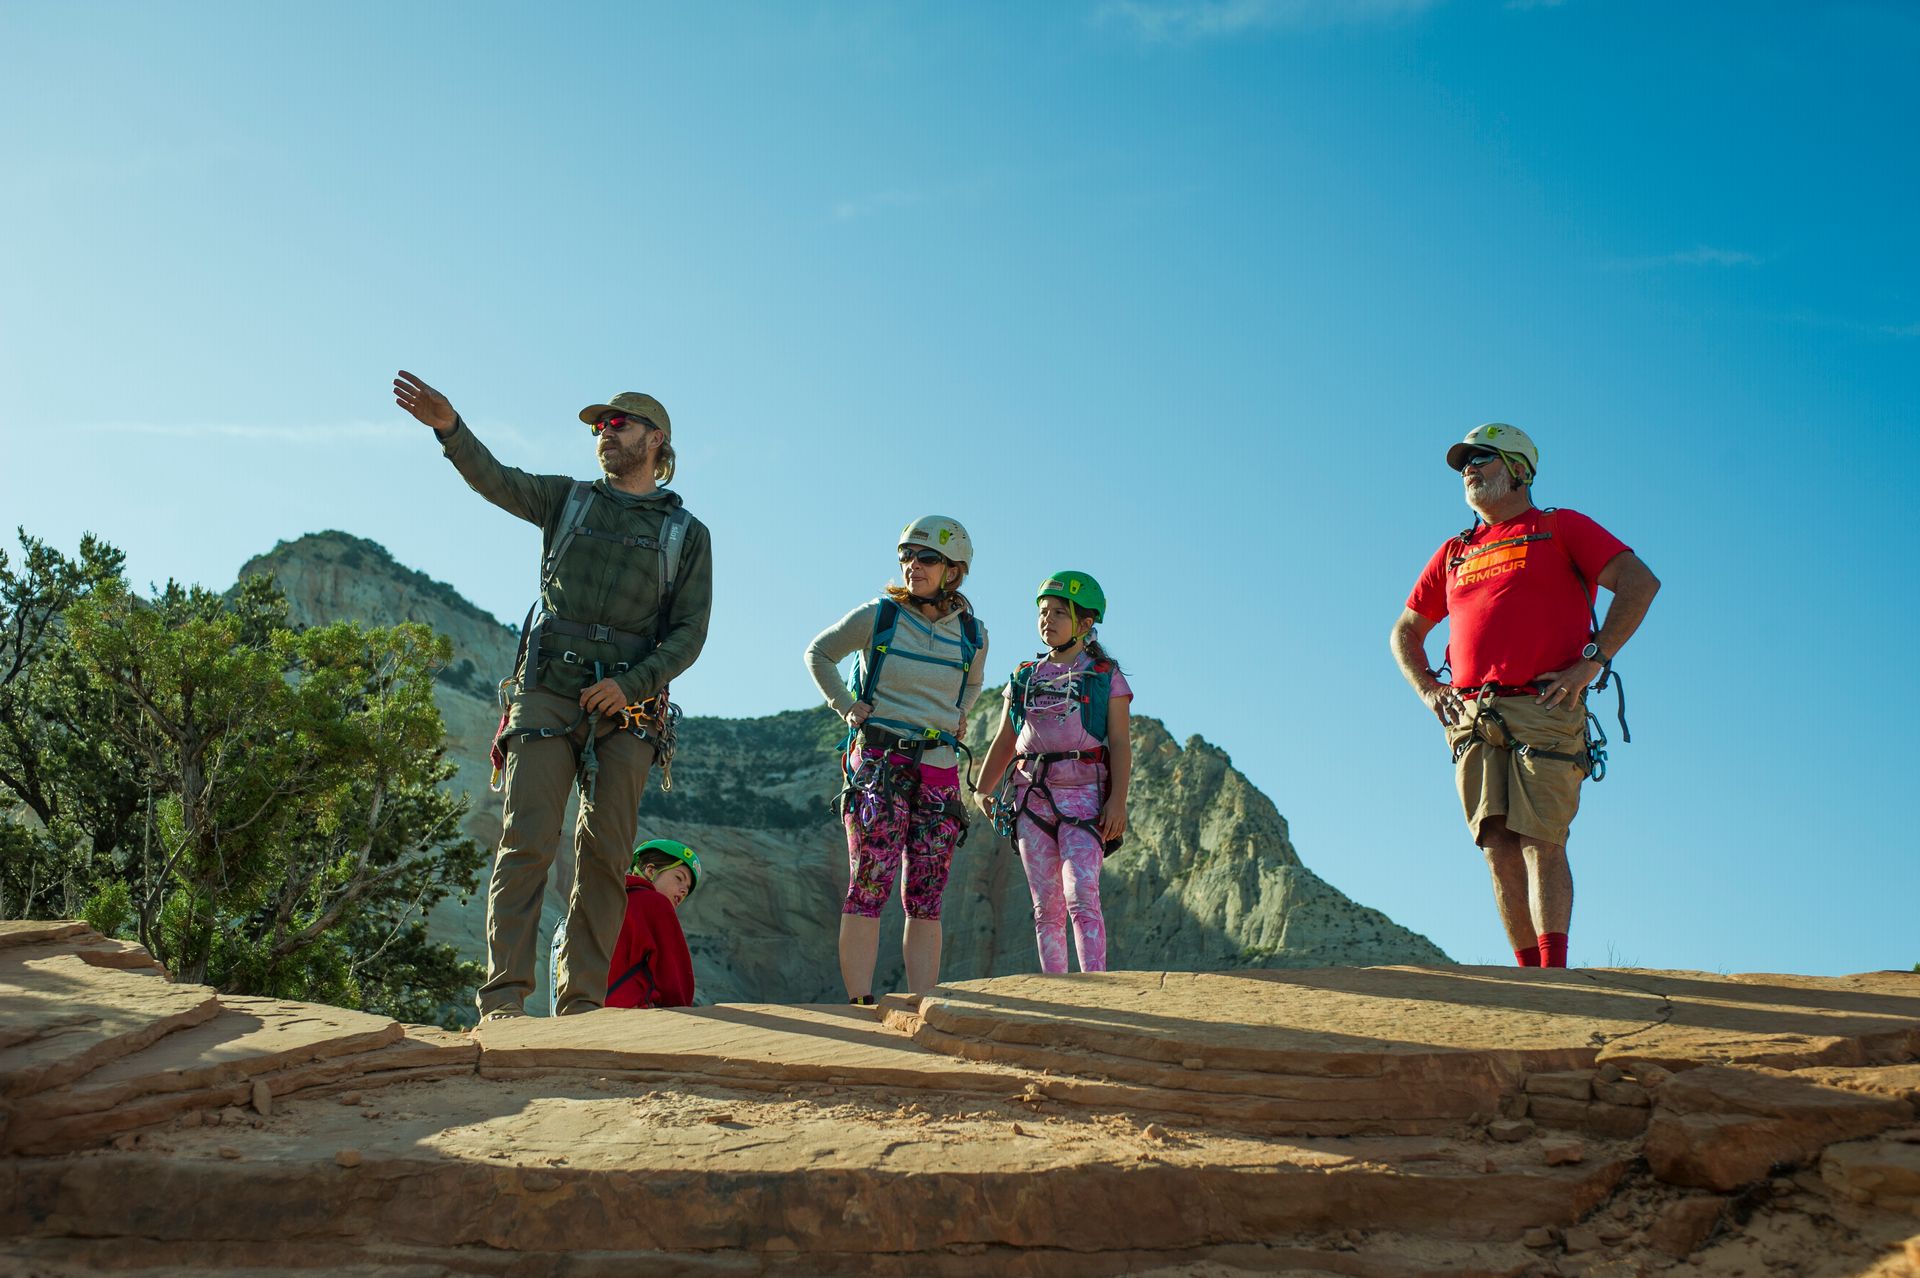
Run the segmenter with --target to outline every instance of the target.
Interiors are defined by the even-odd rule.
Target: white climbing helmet
[[[914,520],[902,532],[898,547],[921,546],[934,550],[952,562],[969,566],[973,555],[971,539],[963,526],[956,520],[946,516],[931,515]]]

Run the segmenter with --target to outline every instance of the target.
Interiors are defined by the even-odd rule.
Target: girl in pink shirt
[[[1107,608],[1099,583],[1084,572],[1062,571],[1043,582],[1036,597],[1039,635],[1050,651],[1017,669],[1006,690],[1005,714],[983,764],[977,801],[999,829],[1014,836],[1032,893],[1040,968],[1046,973],[1067,971],[1066,933],[1070,922],[1082,972],[1106,971],[1106,933],[1098,890],[1103,856],[1118,848],[1127,824],[1126,801],[1132,765],[1127,715],[1132,693],[1126,679],[1096,639],[1094,627]]]

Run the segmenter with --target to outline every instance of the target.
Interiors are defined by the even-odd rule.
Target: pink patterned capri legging
[[[1017,798],[1022,812],[1016,827],[1016,842],[1032,895],[1039,960],[1043,973],[1062,973],[1068,970],[1066,936],[1069,919],[1082,972],[1107,971],[1107,942],[1099,891],[1103,852],[1099,838],[1090,828],[1062,823],[1057,828],[1057,837],[1049,836],[1026,809],[1052,822],[1056,812],[1048,797],[1050,790],[1063,815],[1091,820],[1100,814],[1100,786],[1025,787]]]
[[[965,826],[949,810],[959,791],[956,770],[920,768],[900,760],[891,796],[858,795],[844,819],[847,834],[850,874],[843,914],[878,918],[904,863],[903,905],[908,918],[938,920],[954,849]]]

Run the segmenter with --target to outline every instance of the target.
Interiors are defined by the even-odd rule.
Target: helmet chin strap
[[[1089,630],[1073,636],[1064,644],[1056,645],[1049,645],[1050,656],[1057,661],[1065,654],[1070,653],[1093,636],[1091,628]]]
[[[913,595],[914,600],[918,603],[930,604],[937,607],[944,606],[957,592],[947,584],[943,576],[941,580],[936,586],[934,592],[931,596]]]

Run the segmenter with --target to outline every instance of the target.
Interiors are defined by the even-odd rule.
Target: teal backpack
[[[1115,664],[1111,660],[1101,659],[1094,662],[1079,681],[1080,694],[1074,698],[1080,704],[1082,725],[1088,734],[1104,744],[1108,738],[1108,707]],[[1034,673],[1040,661],[1022,662],[1011,677],[1012,694],[1009,698],[1009,716],[1016,733],[1023,728],[1026,709],[1026,700]]]
[[[852,690],[856,700],[873,704],[868,694],[878,685],[878,675],[889,653],[901,610],[900,605],[891,598],[882,598],[876,614],[870,648],[854,674]],[[978,622],[969,610],[960,613],[961,641],[961,657],[957,662],[910,653],[901,654],[911,659],[926,661],[959,669],[962,673],[962,699],[965,694],[965,678],[981,645]]]

